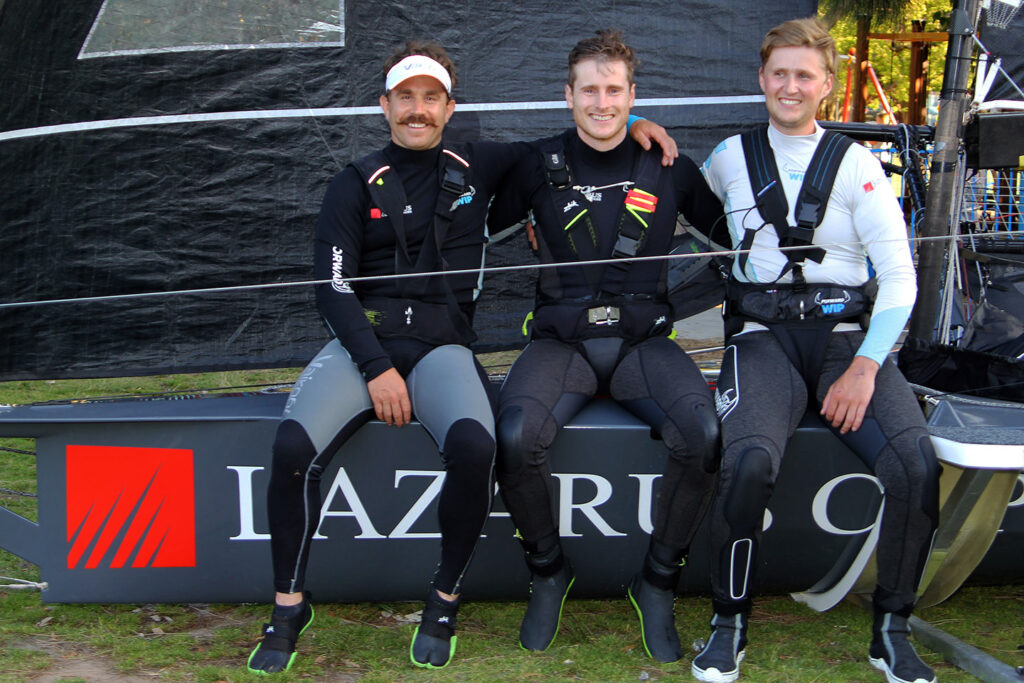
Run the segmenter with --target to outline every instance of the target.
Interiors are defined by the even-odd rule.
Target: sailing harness
[[[828,341],[835,325],[841,322],[859,322],[865,330],[877,288],[873,278],[862,286],[848,286],[825,283],[807,283],[802,272],[805,259],[821,263],[825,255],[825,249],[813,245],[814,232],[823,219],[839,167],[853,140],[834,131],[826,130],[810,162],[798,195],[795,213],[796,226],[788,223],[789,210],[766,126],[743,134],[741,138],[750,184],[755,196],[756,206],[764,222],[774,226],[780,248],[786,248],[787,263],[772,283],[747,283],[729,278],[723,312],[726,339],[742,330],[745,320],[760,323],[773,333],[794,366],[803,376],[812,397],[820,374]],[[756,234],[761,228],[746,230],[740,246],[739,267],[743,273]],[[793,283],[778,283],[779,279],[791,270]]]
[[[671,332],[671,308],[664,297],[629,292],[629,278],[634,262],[626,260],[637,256],[643,250],[657,207],[658,197],[650,191],[657,189],[661,172],[660,153],[640,151],[631,174],[635,181],[622,184],[627,189],[619,213],[612,256],[615,260],[609,263],[581,266],[590,295],[576,298],[565,297],[540,300],[533,315],[533,338],[553,338],[572,343],[595,337],[618,336],[634,342]],[[602,260],[596,229],[592,221],[587,194],[601,188],[587,188],[575,184],[572,171],[567,161],[562,137],[542,142],[541,152],[552,214],[559,222],[572,252],[579,261]]]
[[[381,150],[377,151],[352,163],[366,183],[372,202],[389,221],[396,233],[395,274],[425,273],[449,269],[443,249],[454,215],[467,188],[468,162],[452,151],[442,148],[437,171],[439,190],[435,207],[433,229],[424,240],[415,261],[411,257],[406,236],[404,213],[407,202],[405,190],[397,173],[392,173],[390,163]],[[446,277],[439,278],[446,303],[431,303],[424,301],[431,278],[418,277],[397,279],[398,297],[365,297],[360,300],[367,318],[378,336],[384,338],[412,338],[438,345],[454,343],[468,345],[477,339],[466,312],[461,308]]]

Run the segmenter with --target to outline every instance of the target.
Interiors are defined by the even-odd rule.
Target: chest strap
[[[601,256],[598,234],[593,224],[589,209],[589,201],[574,183],[574,177],[567,160],[561,139],[556,139],[542,145],[541,152],[554,215],[560,218],[562,230],[572,251],[580,261],[599,260]],[[643,247],[649,223],[657,207],[658,197],[652,192],[657,189],[661,171],[660,155],[652,151],[640,151],[631,173],[632,185],[626,193],[618,214],[617,229],[612,254],[614,259],[627,259],[637,256]],[[582,266],[589,287],[596,296],[603,294],[614,296],[624,294],[625,285],[632,262],[618,261],[606,265]]]
[[[448,234],[460,196],[466,192],[469,164],[460,155],[443,148],[439,157],[437,172],[439,189],[434,211],[433,231],[425,236],[414,263],[409,250],[405,227],[404,213],[407,202],[407,196],[399,176],[393,172],[387,157],[380,150],[352,163],[366,183],[371,199],[386,215],[396,234],[395,274],[427,273],[434,269],[447,270],[449,266],[444,256],[443,246]],[[453,321],[466,338],[476,339],[468,320],[462,311],[446,278],[440,280]],[[399,297],[419,300],[425,296],[431,277],[399,278],[397,285]]]
[[[807,169],[799,192],[795,209],[796,226],[790,225],[788,221],[789,208],[783,188],[774,153],[770,145],[767,126],[741,134],[741,139],[749,178],[758,210],[764,221],[773,225],[781,248],[791,248],[784,252],[788,260],[786,265],[776,278],[777,280],[792,269],[794,284],[803,285],[805,281],[802,270],[803,260],[808,259],[820,264],[825,256],[824,248],[812,246],[815,230],[823,220],[839,166],[853,140],[835,131],[826,130],[818,145]],[[744,273],[752,244],[758,229],[746,229],[740,248],[739,265]]]

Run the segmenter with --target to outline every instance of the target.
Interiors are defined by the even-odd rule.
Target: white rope
[[[19,590],[45,590],[49,587],[47,582],[36,582],[12,577],[0,576],[0,580],[13,581],[13,584],[0,584],[0,588]]]
[[[730,250],[620,258],[597,259],[584,261],[525,264],[414,273],[351,277],[344,280],[349,283],[481,273],[495,273],[556,268],[578,267],[623,262],[639,262],[702,258],[719,255],[737,256],[743,253],[752,253],[758,249],[741,250]],[[85,303],[170,296],[223,293],[326,284],[332,283],[331,279],[313,280],[215,287],[139,293],[0,303],[0,310],[5,309],[58,304]],[[951,240],[950,234],[930,237],[899,238],[890,240],[875,240],[875,244],[928,241],[933,240]],[[861,241],[814,244],[819,247],[864,246]],[[985,236],[1020,236],[1022,231],[1005,230],[988,232]],[[803,247],[773,247],[783,252],[804,248]]]

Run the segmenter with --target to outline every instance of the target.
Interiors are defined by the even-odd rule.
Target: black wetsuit
[[[310,363],[295,383],[275,439],[268,503],[276,591],[290,593],[303,590],[310,541],[320,519],[320,476],[341,444],[374,414],[365,383],[393,367],[406,379],[413,411],[440,448],[447,476],[438,502],[443,552],[433,586],[444,593],[456,593],[490,507],[495,444],[492,403],[485,373],[464,343],[438,344],[372,325],[363,304],[410,297],[447,315],[452,296],[465,320],[471,321],[479,274],[427,278],[414,294],[396,278],[349,284],[348,277],[395,274],[397,270],[396,231],[391,221],[371,199],[366,182],[351,165],[336,176],[327,191],[316,228],[315,278],[332,280],[317,287],[318,307],[335,337]],[[382,152],[390,169],[381,177],[389,183],[400,177],[408,205],[402,216],[409,255],[422,272],[442,269],[442,258],[448,270],[481,268],[486,238],[484,228],[487,206],[498,180],[526,148],[517,144],[478,143],[452,150],[469,163],[465,187],[440,250],[435,247],[434,232],[442,147],[419,152],[389,144]]]
[[[560,551],[552,509],[550,468],[546,453],[559,429],[598,393],[606,393],[658,432],[670,453],[660,487],[653,536],[677,561],[684,556],[712,493],[718,434],[711,392],[695,364],[669,337],[673,319],[665,294],[665,260],[633,263],[613,276],[622,284],[606,288],[612,267],[571,267],[543,270],[539,280],[532,340],[512,368],[499,394],[499,489],[523,540],[531,568],[540,574],[546,571],[529,558],[548,560]],[[559,136],[575,185],[587,188],[555,207],[540,153],[525,156],[513,170],[508,184],[496,195],[489,222],[496,229],[514,222],[533,210],[541,262],[572,262],[587,258],[581,243],[590,238],[595,258],[611,258],[627,191],[631,188],[641,148],[629,138],[608,152],[599,152],[582,143],[574,129]],[[670,169],[659,171],[655,188],[641,188],[658,196],[657,212],[644,218],[649,222],[637,254],[642,256],[668,253],[678,212],[707,230],[721,214],[721,207],[691,160],[681,156]],[[565,230],[563,214],[579,212],[583,206],[589,213]],[[616,322],[600,320],[604,304],[622,316]]]

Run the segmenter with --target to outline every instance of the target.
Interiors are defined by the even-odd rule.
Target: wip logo
[[[157,448],[82,446],[68,445],[66,455],[68,568],[96,568],[102,565],[110,568],[195,567],[195,516],[192,450]]]

